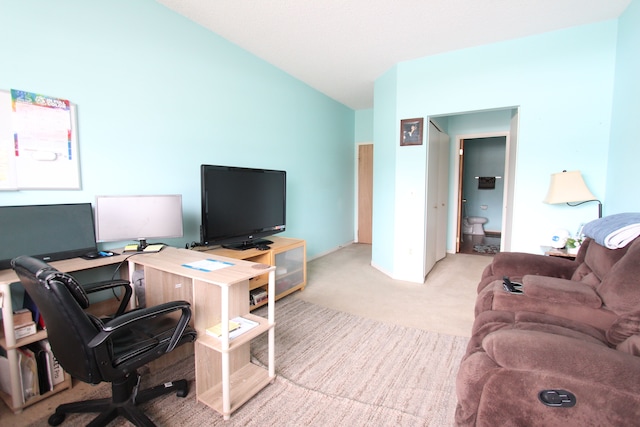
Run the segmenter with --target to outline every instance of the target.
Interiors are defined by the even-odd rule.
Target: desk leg
[[[129,303],[129,310],[135,309],[137,305],[136,300],[137,300],[136,296],[136,292],[135,285],[133,278],[133,274],[135,270],[135,263],[132,259],[127,262],[127,267],[128,271],[127,274],[129,282],[129,286],[131,287],[132,291],[132,297]]]
[[[268,321],[271,326],[275,323],[275,271],[269,271],[268,288],[268,293],[269,297],[268,306]],[[273,380],[275,377],[275,327],[271,327],[268,332],[268,339],[269,343],[268,347],[269,371],[269,377]]]
[[[224,419],[227,420],[230,418],[231,409],[230,396],[230,365],[229,342],[229,335],[228,331],[229,319],[229,286],[221,286],[221,320],[223,333],[221,342],[222,346],[221,358],[222,370],[222,406]]]

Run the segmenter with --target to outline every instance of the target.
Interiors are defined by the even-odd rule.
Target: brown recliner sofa
[[[640,418],[640,237],[621,249],[608,249],[589,238],[584,242],[575,261],[539,255],[516,253],[499,253],[484,272],[478,287],[476,318],[466,353],[460,365],[457,380],[458,405],[456,412],[456,424],[460,426],[505,425],[515,426],[632,425]],[[503,275],[521,284],[521,293],[513,294],[503,289]]]
[[[526,274],[521,277],[522,286],[517,294],[505,292],[502,279],[489,282],[478,294],[475,308],[476,316],[485,311],[526,311],[553,315],[587,324],[606,332],[619,318],[640,309],[640,287],[638,283],[640,276],[640,238],[621,249],[608,249],[589,239],[579,258],[574,262],[575,266],[570,277],[565,278],[571,268],[561,268],[555,276],[534,274]],[[529,255],[532,264],[537,266],[537,270],[554,258],[537,255]],[[506,276],[518,276],[518,274],[506,274],[508,270],[496,267],[491,268],[492,272],[504,271]],[[505,253],[500,262],[510,254]],[[513,254],[517,258],[523,254]]]

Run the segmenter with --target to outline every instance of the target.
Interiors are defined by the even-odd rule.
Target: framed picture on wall
[[[423,118],[416,118],[412,119],[407,119],[401,120],[400,133],[400,146],[418,145],[422,145],[423,137]]]

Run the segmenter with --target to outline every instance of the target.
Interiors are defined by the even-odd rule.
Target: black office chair
[[[139,391],[140,376],[137,369],[179,346],[195,340],[196,332],[188,326],[191,316],[190,303],[183,301],[177,301],[115,315],[112,319],[102,320],[85,312],[90,304],[85,291],[72,276],[60,272],[42,261],[24,255],[12,260],[11,264],[24,287],[37,306],[44,320],[53,353],[64,370],[74,377],[87,383],[111,382],[112,386],[112,397],[65,404],[58,406],[47,422],[54,427],[63,422],[67,413],[101,412],[89,426],[103,426],[121,415],[137,426],[154,426],[153,422],[136,406],[159,396],[176,391],[176,396],[185,397],[189,391],[187,381],[183,379],[163,384],[143,391]],[[180,319],[171,314],[181,309]]]

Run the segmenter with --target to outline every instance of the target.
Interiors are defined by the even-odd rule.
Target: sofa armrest
[[[578,265],[575,261],[566,258],[558,257],[552,257],[543,255],[517,252],[501,252],[495,255],[490,268],[485,273],[494,276],[512,276],[537,275],[570,279]]]
[[[593,383],[615,388],[619,391],[625,391],[635,394],[640,393],[640,384],[637,379],[640,378],[640,358],[627,353],[613,349],[607,346],[543,332],[519,330],[501,330],[490,334],[483,340],[483,347],[487,355],[501,367],[514,370],[535,372],[542,376],[546,375],[550,378],[570,377],[587,380]],[[562,384],[561,381],[556,380],[557,384]]]
[[[527,297],[547,301],[558,304],[575,304],[584,305],[593,308],[599,308],[603,305],[601,298],[593,288],[581,282],[562,279],[552,277],[525,275],[522,280],[524,293]]]
[[[570,279],[580,263],[569,259],[558,257],[553,257],[536,254],[516,252],[500,252],[494,256],[493,261],[484,270],[480,281],[477,287],[477,292],[479,293],[494,280],[501,280],[505,275],[515,281],[520,281],[524,275],[529,274]]]

